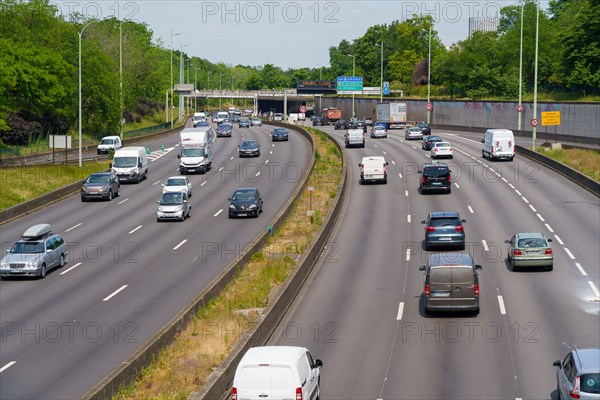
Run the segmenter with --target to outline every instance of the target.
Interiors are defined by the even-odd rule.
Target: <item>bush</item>
[[[36,121],[27,121],[18,114],[10,113],[6,119],[9,129],[0,133],[0,140],[6,144],[24,146],[33,141],[37,140],[42,135],[42,125]]]

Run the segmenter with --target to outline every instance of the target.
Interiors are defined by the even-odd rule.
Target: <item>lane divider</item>
[[[103,299],[102,301],[105,302],[109,300],[123,290],[128,287],[128,285],[124,285],[122,286],[114,292],[108,296]]]

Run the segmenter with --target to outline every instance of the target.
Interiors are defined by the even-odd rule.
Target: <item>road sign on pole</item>
[[[383,94],[385,95],[389,95],[389,81],[384,81],[383,84]]]
[[[517,109],[518,112],[523,112],[524,108],[522,105],[518,105],[516,109]]]
[[[537,127],[538,125],[538,119],[536,118],[532,118],[534,119],[531,119],[530,123],[533,127]]]
[[[541,112],[542,120],[541,119],[542,125],[543,126],[549,126],[560,125],[560,111],[550,111],[548,112]]]
[[[433,108],[433,104],[431,102],[427,102],[426,105],[426,109],[427,111],[431,111]]]

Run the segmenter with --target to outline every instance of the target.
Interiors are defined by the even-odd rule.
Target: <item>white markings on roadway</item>
[[[405,192],[405,196],[407,196],[408,198],[409,194],[409,193],[406,189]]]
[[[82,223],[79,223],[75,225],[70,228],[69,227],[66,231],[65,229],[65,232],[68,232],[82,225]]]
[[[218,216],[223,210],[224,209],[220,209],[220,210],[216,212],[213,216],[214,217]]]
[[[397,314],[397,320],[401,320],[402,318],[404,306],[404,302],[400,302]]]
[[[482,238],[482,243],[485,251],[489,251],[489,248],[487,243],[485,239],[484,241]]]
[[[232,160],[234,159],[234,156],[233,156],[229,159]]]
[[[536,213],[537,217],[543,222],[545,222],[544,218],[538,213]]]
[[[402,174],[400,173],[399,172],[399,177],[402,178]]]
[[[153,182],[153,186],[158,184],[162,181],[158,180],[160,181],[156,181],[154,184]]]
[[[109,300],[117,294],[126,288],[129,285],[124,285],[122,286],[114,292],[102,300],[104,302]]]
[[[516,193],[520,196],[522,196],[522,193],[516,189],[515,188],[515,193]]]
[[[374,147],[378,147],[378,145],[376,144],[374,144]]]
[[[513,189],[515,189],[515,186],[510,183],[508,184],[510,188],[511,187]]]
[[[63,275],[76,268],[81,265],[81,262],[77,263],[71,267],[66,270],[61,272],[60,275]]]
[[[173,250],[177,250],[179,248],[188,241],[186,240],[188,239],[185,239],[183,240],[177,245],[173,248]]]
[[[128,201],[130,199],[128,198],[125,199],[117,203],[118,204],[122,204]]]
[[[506,178],[502,177],[501,180],[502,180],[506,183],[508,183],[508,180]]]
[[[600,293],[598,289],[597,289],[595,285],[592,281],[588,281],[589,286],[590,286],[597,298],[600,298]]]
[[[529,202],[523,195],[522,197],[523,201],[528,204],[529,204]]]
[[[259,176],[261,172],[259,171],[258,171],[255,176]]]
[[[460,188],[460,185],[459,187],[458,183],[455,182],[454,185],[457,187],[455,188]]]
[[[204,186],[207,182],[208,181],[204,181],[203,184],[202,182],[200,186]]]
[[[275,147],[275,144],[272,144],[272,147]]]
[[[498,295],[498,301],[500,309],[501,314],[506,314],[506,311],[503,299],[504,298],[500,295]]]
[[[218,171],[219,173],[222,169],[223,171],[223,168],[225,167],[221,166]]]
[[[266,165],[269,161],[268,158],[265,162]]]
[[[406,252],[406,261],[410,261],[410,256],[411,252],[410,249],[407,249]]]
[[[274,152],[270,151],[269,154],[272,154]]]
[[[428,154],[426,154],[424,155],[428,158],[432,157]]]
[[[411,216],[409,213],[407,216],[407,222],[410,223],[411,223]]]
[[[381,152],[385,155],[386,155],[388,154],[384,151]]]
[[[565,251],[572,260],[575,260],[575,257],[569,249],[565,247],[564,249]]]
[[[470,212],[470,213],[474,213],[474,210],[473,209],[469,204],[468,208]]]
[[[533,212],[537,212],[537,210],[532,206],[534,205],[529,204],[529,206]]]
[[[391,160],[393,161],[391,161],[393,165],[396,165],[395,161]]]
[[[575,263],[576,266],[579,270],[583,276],[587,276],[587,273],[586,272],[580,264],[581,263]]]
[[[141,228],[143,226],[141,225],[128,232],[128,234],[131,234],[135,232]]]
[[[0,373],[4,371],[16,363],[16,361],[12,361],[8,363],[1,368],[0,369]]]
[[[559,244],[564,245],[564,243],[558,235],[554,235],[554,236],[559,243]]]
[[[546,223],[545,225],[548,230],[552,233],[554,233],[554,231],[549,224]]]
[[[418,149],[414,146],[410,146],[414,149]]]

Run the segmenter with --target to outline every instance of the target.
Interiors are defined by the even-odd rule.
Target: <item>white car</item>
[[[371,138],[387,138],[387,130],[384,126],[380,125],[376,125],[378,126],[374,126],[370,134]]]
[[[453,148],[451,144],[447,142],[435,142],[437,143],[433,143],[430,154],[432,159],[435,159],[439,157],[446,157],[453,158]]]
[[[108,154],[109,150],[115,151],[121,148],[122,144],[121,140],[119,136],[108,136],[103,138],[100,142],[97,147],[97,154]]]
[[[421,128],[417,127],[409,127],[405,132],[405,140],[409,140],[416,139],[422,140],[423,136]]]
[[[184,176],[174,176],[168,178],[162,186],[163,188],[163,193],[170,192],[182,192],[186,193],[188,198],[192,198],[192,185],[188,178]]]

